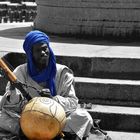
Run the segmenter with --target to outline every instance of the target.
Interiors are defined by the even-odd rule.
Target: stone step
[[[140,105],[140,93],[139,95],[140,87],[140,81],[124,80],[120,80],[104,79],[100,79],[86,78],[76,77],[75,80],[75,90],[80,103],[82,102],[98,104],[110,105],[129,106],[135,106],[139,107]],[[5,78],[0,77],[0,93],[1,95],[4,94],[7,81]]]
[[[140,133],[134,133],[126,132],[112,131],[107,131],[108,135],[113,139],[111,140],[139,140],[140,138]],[[89,140],[101,140],[105,140],[101,138],[103,137],[99,136],[96,136],[98,135],[91,134],[89,138]]]
[[[129,107],[113,106],[101,105],[97,105],[93,104],[91,109],[86,109],[91,115],[93,118],[94,119],[100,119],[101,121],[99,125],[104,130],[118,131],[133,132],[139,132],[140,128],[140,112],[140,108],[134,107]],[[83,109],[85,108],[80,108]]]
[[[75,77],[75,87],[76,93],[81,102],[85,102],[89,103],[89,102],[97,104],[106,104],[113,105],[130,106],[140,106],[140,93],[139,95],[140,89],[140,81],[132,80],[123,80],[107,79],[91,78]]]
[[[64,64],[71,68],[74,72],[75,76],[86,77],[102,78],[121,79],[132,79],[139,80],[140,78],[140,51],[139,42],[137,42],[119,43],[114,41],[108,40],[89,40],[90,41],[79,39],[65,38],[54,36],[50,36],[51,38],[51,45],[56,55],[57,61],[59,63]]]
[[[73,70],[75,76],[80,77],[89,77],[100,78],[119,79],[128,79],[139,80],[140,78],[140,59],[138,58],[115,58],[97,57],[93,57],[83,56],[85,57],[80,56],[58,55],[56,55],[57,63],[63,64],[68,66],[69,67]],[[16,65],[16,63],[25,62],[26,57],[24,53],[20,52],[14,52],[10,54],[7,57],[7,58],[15,67]],[[4,53],[4,51],[0,51],[1,55],[5,54]],[[17,57],[21,59],[18,60],[16,59]],[[68,55],[68,52],[67,53]]]
[[[140,78],[140,59],[138,58],[125,58],[99,57],[91,57],[83,56],[85,57],[73,56],[56,56],[58,64],[59,63],[64,64],[71,68],[76,76],[87,77],[102,78],[121,79],[132,79],[139,80]]]
[[[5,92],[5,90],[8,80],[2,77],[1,76],[0,74],[0,96],[4,94]]]

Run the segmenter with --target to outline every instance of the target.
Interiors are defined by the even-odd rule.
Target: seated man
[[[67,119],[66,124],[63,130],[64,134],[73,134],[76,136],[71,139],[74,140],[86,140],[88,136],[93,125],[93,121],[89,113],[85,110],[81,110],[77,108],[78,103],[78,99],[75,94],[74,85],[74,79],[72,71],[66,66],[58,64],[56,62],[54,54],[50,46],[48,36],[44,33],[40,31],[35,30],[28,33],[26,36],[23,46],[25,52],[27,57],[27,63],[21,65],[17,67],[14,71],[14,73],[21,82],[31,86],[24,87],[29,94],[32,98],[35,97],[39,97],[40,95],[33,87],[35,87],[40,90],[49,89],[50,92],[47,95],[47,97],[51,98],[61,104],[64,109],[66,113]],[[9,132],[14,135],[19,135],[20,130],[20,126],[19,122],[20,114],[24,105],[27,101],[22,95],[18,89],[12,87],[12,86],[9,82],[6,88],[6,92],[3,97],[0,105],[1,109],[0,120],[0,130],[3,129],[6,133]],[[3,123],[6,122],[8,123]]]

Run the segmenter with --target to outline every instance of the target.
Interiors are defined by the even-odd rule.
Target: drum
[[[21,128],[26,137],[30,139],[31,140],[50,140],[54,138],[61,133],[66,121],[66,115],[64,110],[62,106],[58,103],[52,99],[45,97],[36,97],[31,100],[25,105],[21,114],[20,122]]]

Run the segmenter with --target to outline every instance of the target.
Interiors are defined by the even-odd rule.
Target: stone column
[[[139,33],[140,31],[140,4],[139,0],[36,0],[37,6],[37,16],[35,21],[34,22],[35,28],[40,29],[44,31],[49,33],[60,34],[73,34],[78,35],[76,34],[89,35],[99,35],[103,36],[107,35],[124,36],[135,33]]]

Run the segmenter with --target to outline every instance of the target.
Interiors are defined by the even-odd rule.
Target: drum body
[[[66,121],[66,117],[65,112],[63,108],[60,104],[53,100],[49,98],[43,97],[35,97],[26,104],[22,112],[20,122],[21,128],[24,134],[31,140],[50,140],[54,138],[61,133]]]

